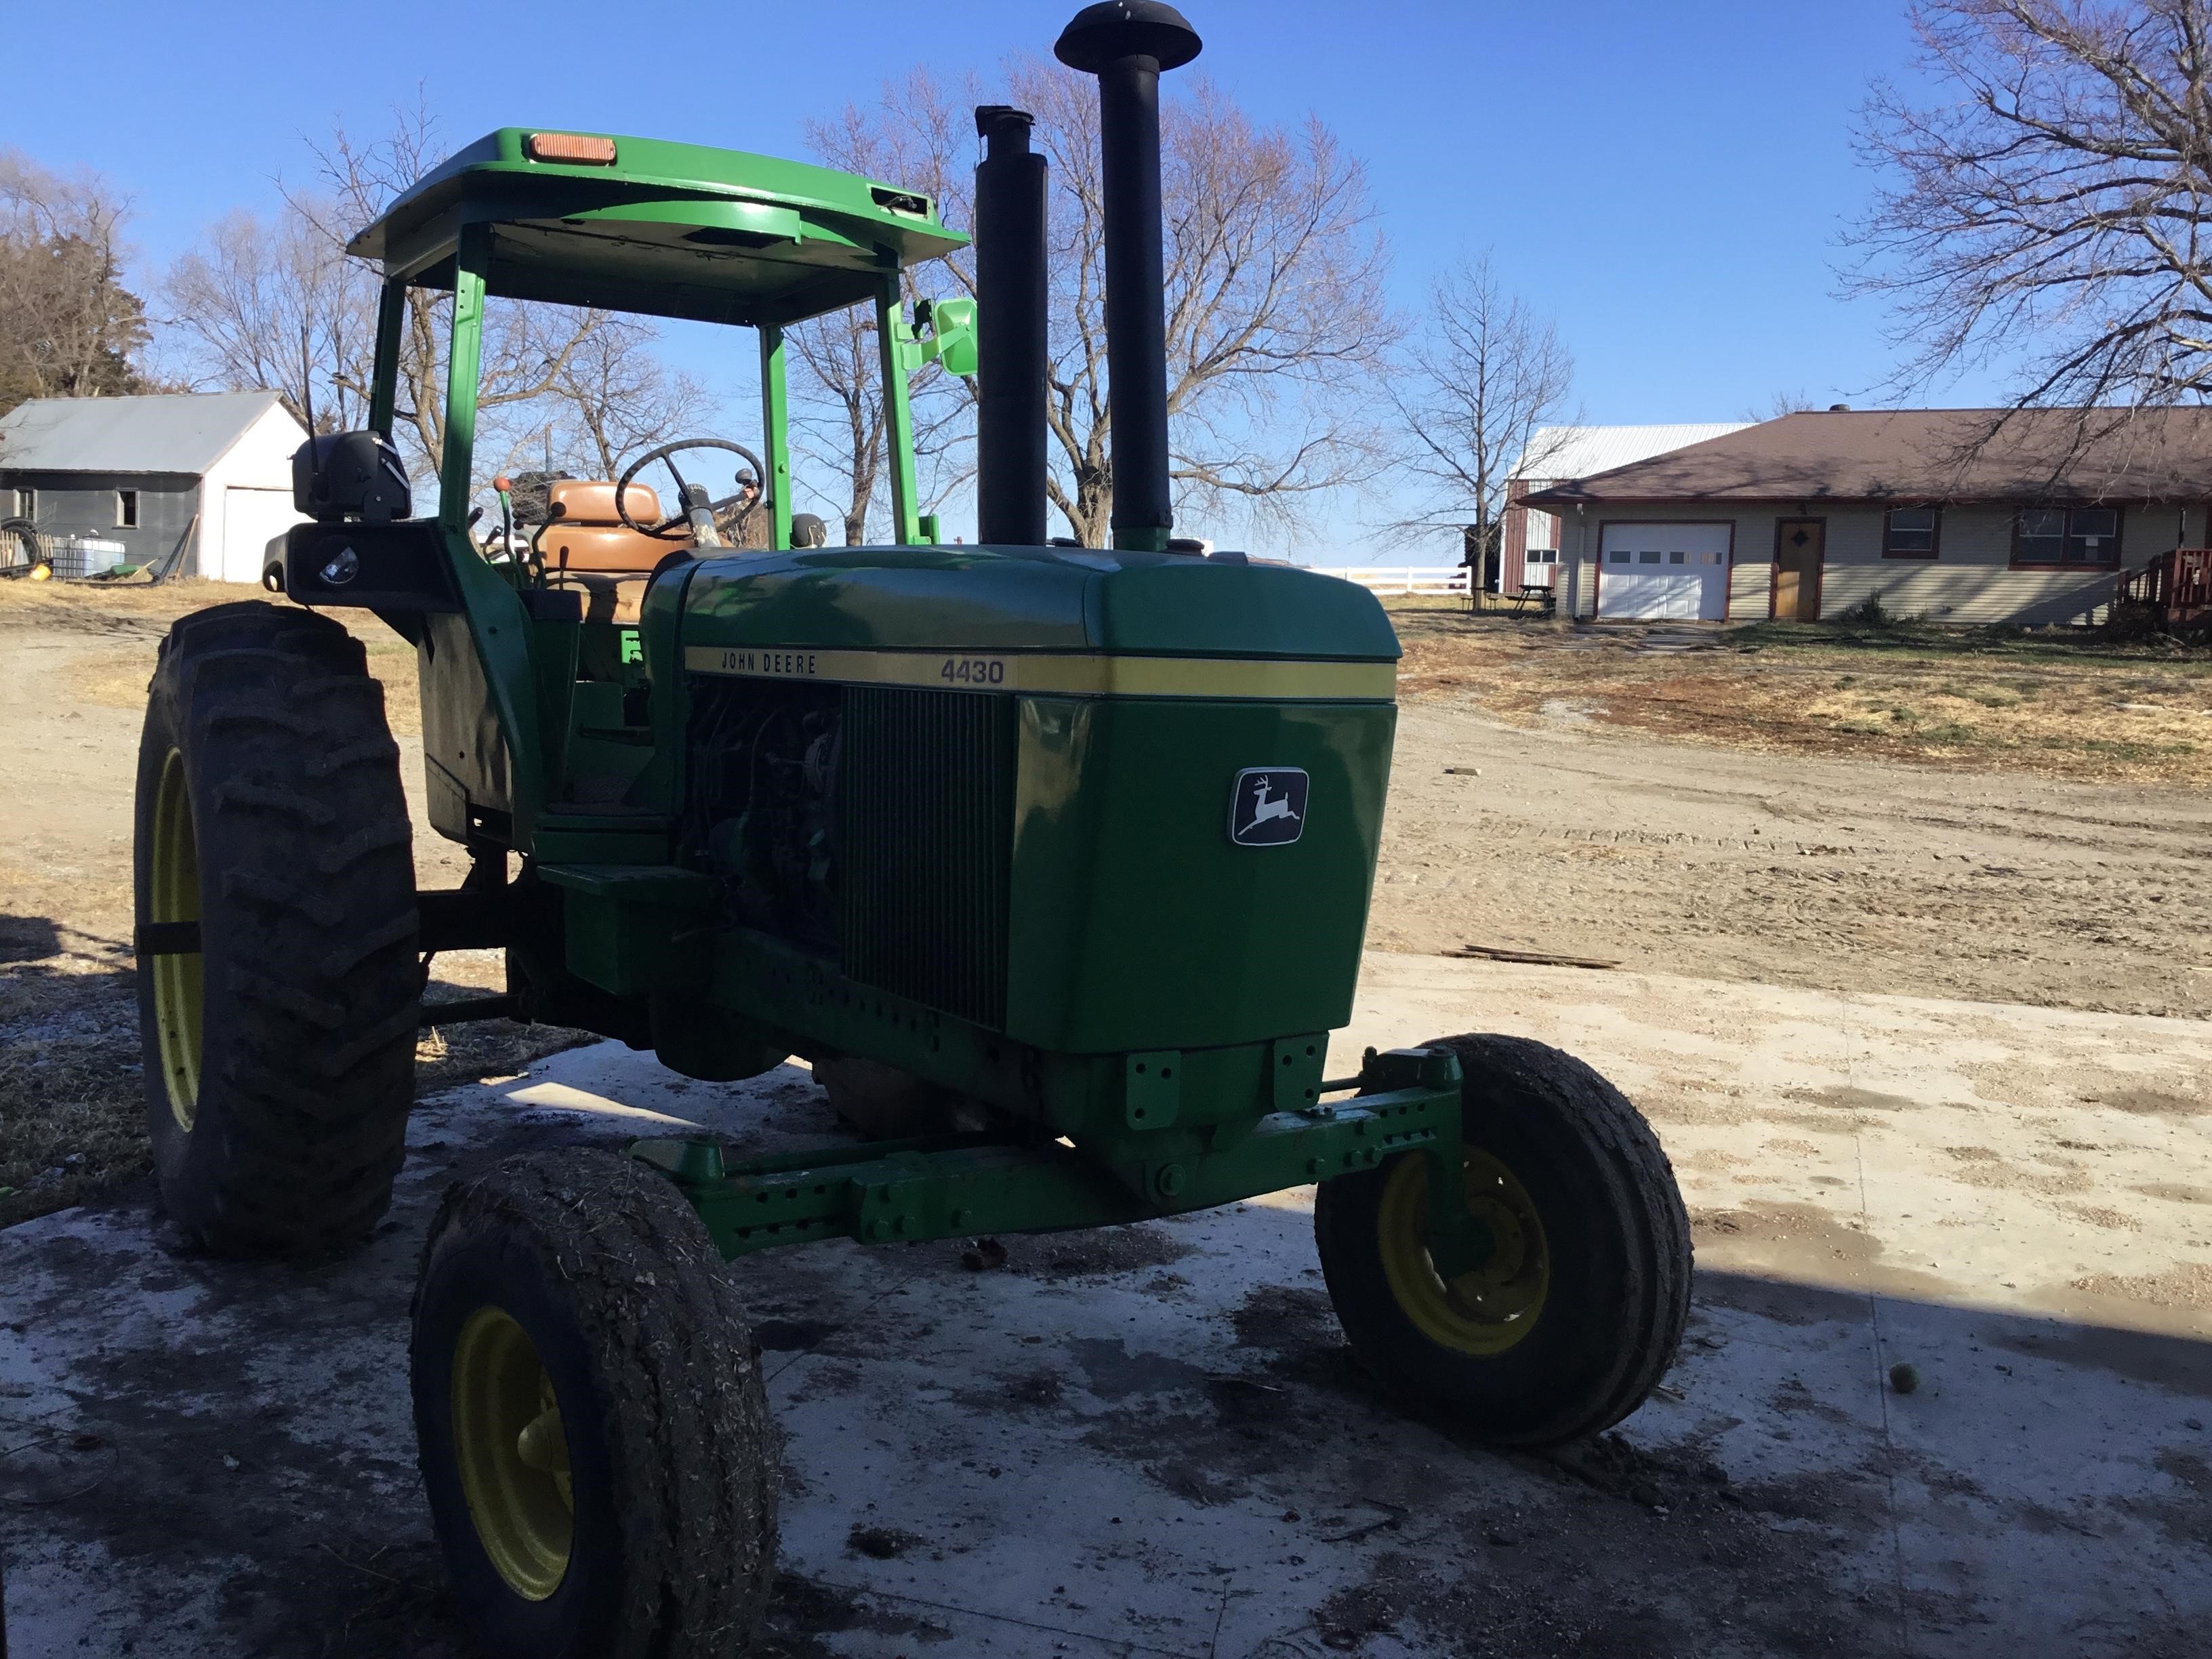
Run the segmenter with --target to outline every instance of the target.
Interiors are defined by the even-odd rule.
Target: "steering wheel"
[[[691,449],[714,449],[735,453],[750,465],[756,479],[763,481],[757,500],[764,498],[766,471],[758,457],[744,447],[726,440],[710,438],[678,441],[651,449],[630,464],[616,483],[615,510],[623,525],[639,533],[671,541],[689,538],[689,515],[682,502],[689,484],[672,459],[677,453]],[[626,504],[626,493],[633,479],[646,466],[657,460],[665,465],[676,483],[678,510],[653,526],[643,526],[633,518]],[[743,500],[741,493],[710,501],[709,511],[717,516]],[[684,532],[680,536],[670,533],[680,528]]]

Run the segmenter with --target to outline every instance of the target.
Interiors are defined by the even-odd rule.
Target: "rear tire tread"
[[[245,601],[183,617],[164,640],[152,687],[140,771],[139,920],[149,920],[150,791],[172,745],[184,753],[200,868],[204,1040],[198,1115],[189,1133],[175,1125],[161,1073],[149,973],[141,974],[149,1115],[166,1204],[182,1231],[204,1247],[226,1254],[315,1255],[363,1237],[385,1211],[403,1158],[420,997],[411,841],[398,760],[363,648],[338,623],[314,614]],[[319,694],[342,684],[358,694],[341,700]]]

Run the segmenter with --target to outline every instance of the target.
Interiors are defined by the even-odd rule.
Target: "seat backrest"
[[[555,521],[574,524],[619,526],[622,520],[616,507],[616,486],[612,482],[569,479],[553,482],[548,490],[549,512]],[[648,526],[658,524],[664,514],[656,492],[648,485],[633,482],[624,493],[623,501],[635,522]]]
[[[616,484],[605,481],[562,480],[550,485],[548,500],[551,520],[538,545],[550,570],[620,574],[647,573],[669,555],[690,544],[687,535],[656,538],[623,526],[615,509]],[[663,514],[655,490],[634,482],[624,493],[624,502],[635,521],[647,526],[659,524]]]

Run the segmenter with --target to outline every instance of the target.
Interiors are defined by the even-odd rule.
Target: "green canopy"
[[[354,255],[382,262],[387,279],[451,288],[462,228],[489,227],[486,292],[501,296],[751,326],[787,325],[877,297],[884,275],[951,253],[968,240],[943,225],[930,198],[905,188],[801,162],[656,139],[505,127],[469,145],[407,191],[349,245]]]

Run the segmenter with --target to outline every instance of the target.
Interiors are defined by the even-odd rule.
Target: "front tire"
[[[1451,1050],[1462,1066],[1463,1174],[1470,1207],[1494,1243],[1481,1267],[1447,1285],[1431,1265],[1425,1242],[1430,1156],[1413,1152],[1322,1184],[1314,1213],[1325,1281],[1349,1344],[1365,1369],[1395,1395],[1455,1419],[1492,1443],[1539,1446],[1596,1434],[1636,1410],[1672,1364],[1687,1316],[1692,1256],[1686,1212],[1668,1162],[1641,1114],[1596,1072],[1567,1054],[1528,1039],[1488,1035],[1441,1039],[1422,1046]]]
[[[430,1231],[414,1305],[411,1375],[421,1471],[463,1615],[490,1653],[505,1659],[721,1659],[742,1652],[758,1627],[772,1587],[777,1543],[774,1445],[762,1371],[738,1300],[703,1224],[670,1181],[611,1152],[525,1154],[450,1189]]]
[[[137,776],[135,878],[137,922],[197,924],[200,949],[141,956],[137,981],[148,1127],[165,1208],[189,1239],[222,1254],[312,1255],[362,1238],[388,1206],[411,1101],[420,988],[410,824],[379,684],[368,673],[362,647],[334,622],[307,611],[252,602],[213,607],[179,620],[165,641],[149,690]]]

